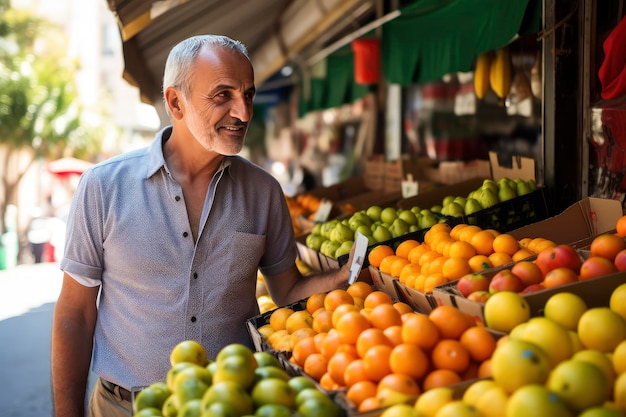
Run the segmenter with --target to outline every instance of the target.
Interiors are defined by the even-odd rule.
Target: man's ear
[[[182,110],[182,103],[180,99],[180,93],[177,89],[173,87],[169,87],[165,92],[166,104],[168,107],[169,111],[173,118],[181,119],[183,113]]]

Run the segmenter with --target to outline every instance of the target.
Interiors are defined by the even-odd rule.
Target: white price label
[[[318,223],[326,222],[328,219],[330,215],[330,213],[332,209],[332,201],[326,200],[328,199],[323,199],[320,203],[319,207],[315,214],[314,219],[315,222]]]
[[[357,279],[364,263],[366,256],[368,244],[368,240],[366,236],[359,232],[357,232],[355,238],[355,249],[352,263],[350,267],[350,275],[348,283],[350,284],[354,283]]]

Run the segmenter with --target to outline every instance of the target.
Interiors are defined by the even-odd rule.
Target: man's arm
[[[51,362],[53,401],[56,416],[71,417],[83,417],[87,385],[93,345],[93,337],[97,312],[96,303],[99,287],[88,287],[81,285],[65,272],[61,292],[56,304],[53,320],[51,347]]]

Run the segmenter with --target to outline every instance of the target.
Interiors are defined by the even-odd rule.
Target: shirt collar
[[[163,152],[163,144],[170,136],[172,132],[172,126],[167,126],[157,133],[153,141],[148,148],[148,152],[150,156],[149,160],[149,164],[147,172],[147,178],[152,176],[162,168],[169,173],[169,171],[165,163]],[[218,172],[231,166],[231,156],[226,156],[222,161],[218,170]]]

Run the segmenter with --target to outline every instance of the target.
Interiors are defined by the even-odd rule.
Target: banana
[[[489,88],[490,76],[490,66],[492,62],[493,58],[493,51],[489,51],[483,53],[478,56],[474,73],[474,88],[475,94],[478,99],[483,99],[485,96]]]
[[[489,74],[489,82],[492,89],[500,99],[504,99],[508,95],[511,86],[512,70],[512,66],[510,52],[509,48],[506,46],[499,49],[496,53],[495,59],[491,63]]]

